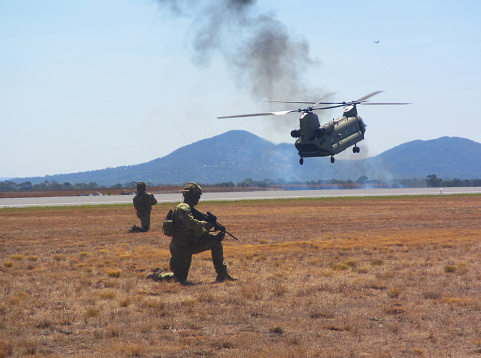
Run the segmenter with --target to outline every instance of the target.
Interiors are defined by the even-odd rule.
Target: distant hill
[[[389,150],[369,160],[377,162],[391,172],[398,178],[423,178],[431,174],[435,174],[441,178],[449,178],[468,179],[481,178],[481,144],[467,139],[456,137],[443,137],[441,138],[427,141],[417,140],[402,144]]]
[[[336,160],[335,164],[331,164],[328,158],[307,158],[302,166],[299,165],[299,157],[293,145],[284,143],[276,145],[247,131],[235,130],[193,143],[178,149],[166,156],[142,164],[84,172],[40,177],[9,179],[17,183],[29,181],[35,184],[48,180],[63,183],[94,183],[107,186],[142,181],[158,184],[180,184],[190,181],[205,183],[240,182],[247,178],[258,180],[265,179],[291,181],[301,181],[339,179],[345,180],[350,179],[354,181],[363,176],[373,179],[386,180],[404,178],[415,178],[422,179],[431,174],[435,174],[441,178],[451,178],[468,179],[481,178],[481,144],[467,139],[452,137],[446,137],[425,141],[417,140],[400,145],[374,157],[360,160]]]

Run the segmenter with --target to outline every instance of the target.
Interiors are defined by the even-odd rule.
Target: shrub
[[[272,290],[274,296],[280,297],[285,295],[288,291],[287,287],[279,284],[280,285],[275,285]]]
[[[12,356],[13,354],[13,344],[9,342],[6,342],[2,340],[1,342],[0,340],[0,358]]]
[[[98,317],[100,314],[100,310],[95,307],[88,307],[86,311],[86,316],[90,318]]]
[[[14,305],[18,304],[29,297],[30,296],[28,293],[24,292],[19,292],[9,299],[10,304]]]
[[[59,261],[61,261],[66,260],[67,256],[63,254],[56,254],[53,256],[54,260]]]
[[[162,302],[158,300],[152,299],[145,299],[143,302],[144,305],[149,308],[153,309],[157,311],[163,311],[165,308],[165,303]]]
[[[373,259],[370,264],[372,265],[370,266],[382,266],[384,264],[384,260],[380,259]]]
[[[369,272],[369,268],[362,266],[364,267],[361,267],[357,268],[356,272],[360,274],[368,273]]]
[[[197,302],[198,301],[194,298],[187,298],[181,301],[181,305],[186,307],[190,307],[194,306]]]
[[[129,306],[131,302],[131,301],[130,297],[128,297],[123,299],[119,302],[119,306],[123,308],[125,308]]]
[[[390,289],[387,294],[389,296],[387,297],[394,298],[398,298],[401,292],[401,289],[397,288],[392,288],[394,289]]]
[[[343,263],[330,263],[329,265],[331,269],[338,271],[343,271],[348,269],[350,267],[347,264]]]
[[[116,292],[109,290],[100,293],[100,297],[104,299],[112,299],[116,297]]]
[[[284,332],[284,331],[281,327],[277,326],[269,328],[269,333],[278,335],[282,335]]]
[[[107,273],[109,277],[113,277],[117,278],[121,276],[121,271],[119,270],[109,270]]]
[[[448,265],[444,266],[444,272],[449,273],[454,273],[456,270],[456,266],[452,265]]]
[[[355,269],[357,266],[357,262],[352,260],[349,260],[345,262],[345,264],[353,269]]]

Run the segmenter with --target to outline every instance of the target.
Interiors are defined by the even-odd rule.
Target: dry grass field
[[[145,278],[156,267],[168,268],[168,238],[161,234],[160,225],[171,204],[154,207],[152,231],[145,234],[130,234],[126,231],[137,221],[132,206],[107,206],[7,209],[0,209],[0,356],[69,357],[470,357],[481,356],[481,196],[439,196],[424,197],[354,198],[252,201],[200,203],[198,209],[212,211],[229,230],[242,240],[237,242],[227,237],[224,248],[230,271],[240,281],[217,284],[209,253],[194,256],[189,277],[196,285],[184,287],[174,282],[155,282]]]

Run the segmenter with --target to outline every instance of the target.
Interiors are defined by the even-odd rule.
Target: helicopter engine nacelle
[[[313,141],[317,139],[320,139],[323,135],[327,133],[326,129],[323,127],[319,127],[314,131],[313,135],[308,138],[308,140]]]
[[[294,129],[296,130],[292,130],[291,133],[291,137],[296,138],[297,138],[301,137],[301,133],[300,129]]]
[[[334,125],[331,121],[331,123],[325,124],[322,126],[316,129],[311,137],[308,138],[308,140],[312,140],[311,141],[322,138],[324,135],[328,135],[329,134],[333,131],[334,127]]]
[[[343,112],[343,116],[349,118],[349,117],[353,117],[357,116],[357,109],[355,105],[351,105],[344,107]]]

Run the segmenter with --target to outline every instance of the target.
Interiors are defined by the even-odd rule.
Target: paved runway
[[[481,193],[481,187],[467,187],[465,188],[442,188],[421,188],[385,189],[352,189],[330,190],[307,190],[240,192],[206,193],[202,196],[202,201],[221,201],[244,200],[276,199],[299,198],[345,197],[389,196],[414,195],[441,195]],[[110,195],[108,196],[82,196],[60,197],[22,198],[4,198],[0,199],[0,208],[17,207],[60,206],[93,205],[126,204],[132,204],[133,195]],[[168,202],[179,202],[183,199],[181,193],[175,194],[154,194],[159,203]]]

